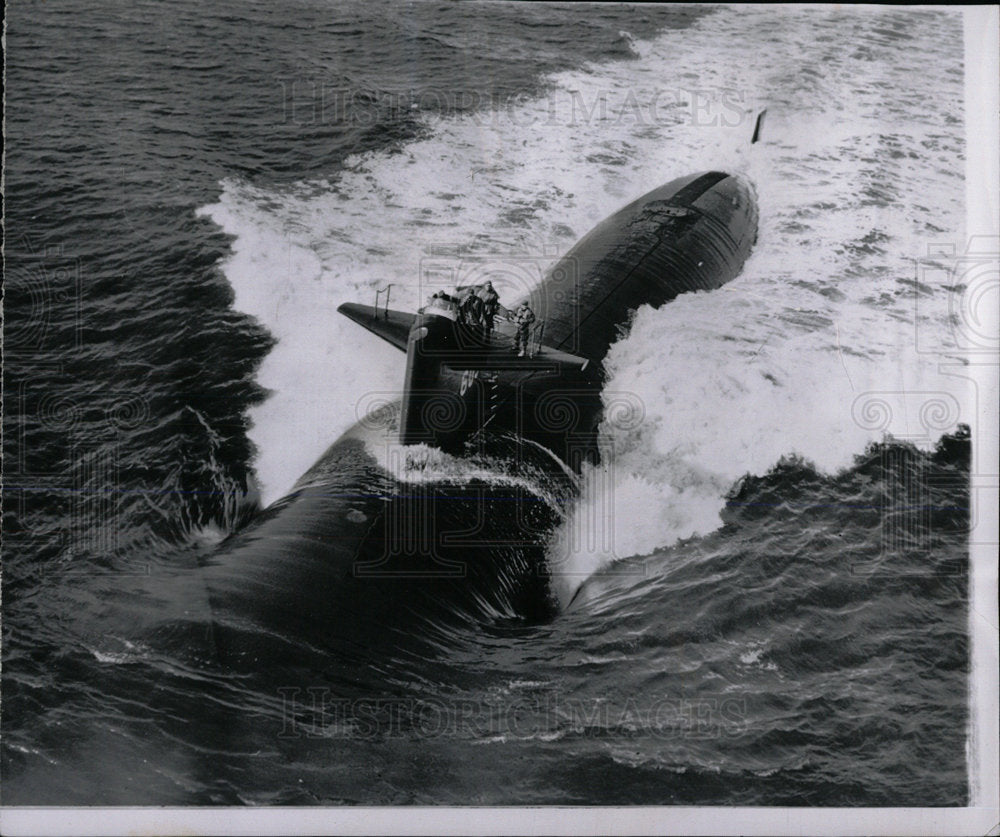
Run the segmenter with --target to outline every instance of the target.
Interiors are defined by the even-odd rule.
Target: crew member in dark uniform
[[[520,356],[524,356],[529,348],[531,324],[535,321],[535,316],[525,299],[514,313],[514,321],[516,328],[514,351]]]
[[[482,319],[483,302],[475,291],[470,291],[462,301],[460,308],[461,320],[465,324],[469,325],[480,326]]]
[[[499,304],[499,297],[497,293],[494,289],[491,282],[487,281],[480,289],[478,295],[482,305],[482,309],[481,314],[484,337],[488,342],[491,338],[494,322],[494,318],[497,312]]]

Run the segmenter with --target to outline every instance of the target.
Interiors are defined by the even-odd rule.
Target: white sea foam
[[[424,295],[427,259],[451,259],[457,272],[476,270],[476,258],[514,266],[508,296],[569,248],[588,228],[651,187],[691,172],[713,168],[739,172],[755,183],[761,212],[759,242],[741,277],[720,291],[687,295],[656,311],[640,309],[628,338],[612,347],[607,393],[628,393],[641,401],[646,417],[637,427],[604,426],[602,443],[614,455],[583,475],[583,495],[554,541],[552,557],[564,601],[587,575],[617,557],[640,554],[718,527],[725,492],[742,473],[767,471],[783,454],[797,453],[832,472],[886,432],[926,446],[969,414],[969,385],[939,364],[949,339],[950,293],[941,286],[915,290],[913,261],[935,243],[962,241],[961,87],[956,80],[954,102],[942,101],[941,78],[956,61],[929,31],[911,55],[891,63],[868,62],[844,49],[872,37],[867,15],[791,9],[776,28],[772,11],[748,9],[737,15],[709,15],[684,32],[669,31],[636,45],[638,59],[608,62],[553,77],[551,93],[492,115],[427,116],[429,134],[395,152],[360,154],[327,179],[271,190],[227,180],[218,203],[203,211],[236,237],[225,271],[235,289],[237,307],[258,317],[279,340],[260,370],[259,381],[274,394],[251,414],[264,502],[280,497],[376,394],[399,392],[404,356],[335,313],[338,303],[373,301],[375,288],[393,282],[392,308],[413,309]],[[749,147],[754,111],[768,107],[763,143]],[[929,61],[939,70],[931,80],[921,72]],[[941,115],[952,110],[958,129]]]
[[[566,603],[585,578],[617,558],[642,554],[718,527],[726,491],[742,473],[763,473],[785,454],[797,453],[829,473],[844,467],[871,441],[888,433],[926,448],[971,411],[970,390],[958,367],[940,369],[941,354],[920,346],[948,347],[950,293],[940,286],[917,291],[912,282],[914,264],[943,228],[961,240],[961,157],[953,151],[939,154],[950,166],[928,168],[925,148],[947,145],[937,138],[941,127],[920,115],[896,125],[887,140],[885,100],[868,79],[854,78],[860,94],[829,105],[821,98],[792,113],[767,101],[772,113],[764,130],[767,143],[748,152],[744,170],[756,185],[761,213],[759,242],[741,277],[721,290],[684,296],[658,310],[640,309],[627,338],[614,346],[607,360],[606,406],[623,392],[642,405],[645,418],[638,426],[617,426],[610,413],[602,428],[603,464],[585,471],[583,492],[550,549],[559,597]],[[716,68],[731,80],[771,72],[748,55],[733,68]],[[709,45],[687,37],[673,46],[703,56]],[[798,82],[779,92],[762,82],[753,89],[799,98]],[[711,82],[711,70],[699,67],[699,83]],[[775,33],[792,54],[796,45]]]
[[[555,510],[561,511],[568,490],[578,491],[578,477],[546,449],[539,449],[546,462],[561,468],[563,479],[556,477],[551,470],[532,463],[523,457],[506,458],[495,456],[456,456],[425,444],[402,445],[392,441],[381,440],[368,436],[365,450],[374,458],[381,468],[401,482],[410,484],[445,485],[465,485],[475,481],[491,486],[524,490],[530,496],[539,498]]]

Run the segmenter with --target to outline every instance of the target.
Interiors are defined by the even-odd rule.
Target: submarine
[[[537,442],[577,469],[583,459],[596,460],[596,429],[601,417],[602,361],[609,348],[627,326],[631,313],[644,304],[657,307],[686,291],[712,290],[733,279],[740,271],[756,239],[757,211],[748,183],[736,177],[713,171],[674,180],[633,201],[590,232],[560,260],[526,299],[537,320],[533,350],[528,357],[512,357],[513,329],[500,325],[487,341],[475,324],[462,323],[456,308],[434,299],[416,315],[347,302],[337,310],[407,354],[400,413],[399,443],[424,443],[446,450],[456,450],[485,429],[510,428],[519,439]]]
[[[592,229],[525,295],[538,324],[524,356],[512,352],[513,326],[500,319],[492,333],[462,320],[454,305],[436,298],[414,313],[346,302],[338,311],[405,354],[400,398],[358,422],[335,442],[290,492],[217,547],[202,565],[215,618],[213,637],[218,653],[251,667],[311,647],[317,666],[327,665],[331,649],[342,659],[362,661],[383,649],[427,642],[441,625],[499,620],[544,621],[558,612],[547,578],[546,545],[564,504],[575,497],[574,477],[585,462],[599,461],[604,357],[641,305],[661,306],[683,293],[716,289],[739,275],[757,239],[758,211],[752,186],[741,176],[712,170],[675,179],[634,200]],[[509,474],[530,474],[532,479],[409,479],[387,461],[419,444],[463,457],[489,456],[492,463],[509,457]]]

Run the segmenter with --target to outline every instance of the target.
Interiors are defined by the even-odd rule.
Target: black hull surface
[[[383,647],[409,646],[432,633],[435,627],[508,620],[539,622],[550,618],[557,608],[549,593],[545,563],[545,540],[558,520],[561,502],[573,496],[573,481],[551,458],[540,451],[489,460],[492,467],[507,474],[484,479],[469,468],[465,478],[408,479],[395,468],[395,425],[387,432],[359,425],[333,445],[287,496],[267,509],[243,531],[232,536],[206,558],[203,568],[215,617],[214,641],[217,652],[231,664],[252,669],[266,661],[301,659],[304,648],[314,648],[318,665],[330,651],[346,659]],[[390,445],[388,456],[378,456],[383,445]]]
[[[599,361],[603,358],[634,310],[645,304],[657,307],[685,292],[715,289],[737,277],[756,240],[758,211],[748,182],[717,171],[676,179],[634,201],[594,228],[558,262],[528,298],[539,319],[545,321],[545,341],[553,347]]]

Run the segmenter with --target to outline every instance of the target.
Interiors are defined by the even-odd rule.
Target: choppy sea
[[[961,286],[945,262],[964,246],[963,48],[960,14],[930,9],[338,2],[90,3],[12,2],[7,17],[3,558],[2,789],[4,804],[539,804],[960,805],[967,803],[969,423],[974,421],[955,337]],[[552,595],[561,612],[541,625],[500,620],[439,631],[425,643],[363,660],[337,659],[298,680],[221,666],[184,632],[144,631],[164,610],[208,626],[214,617],[198,573],[201,558],[289,489],[330,443],[357,419],[367,396],[400,388],[402,358],[334,312],[392,282],[394,308],[417,304],[424,259],[446,255],[538,276],[594,224],[655,185],[706,168],[739,172],[754,183],[762,217],[757,245],[742,275],[723,289],[640,310],[607,359],[606,400],[627,392],[641,419],[605,425],[609,462],[581,474],[578,498],[552,534]],[[766,107],[763,142],[748,144],[755,114]]]

